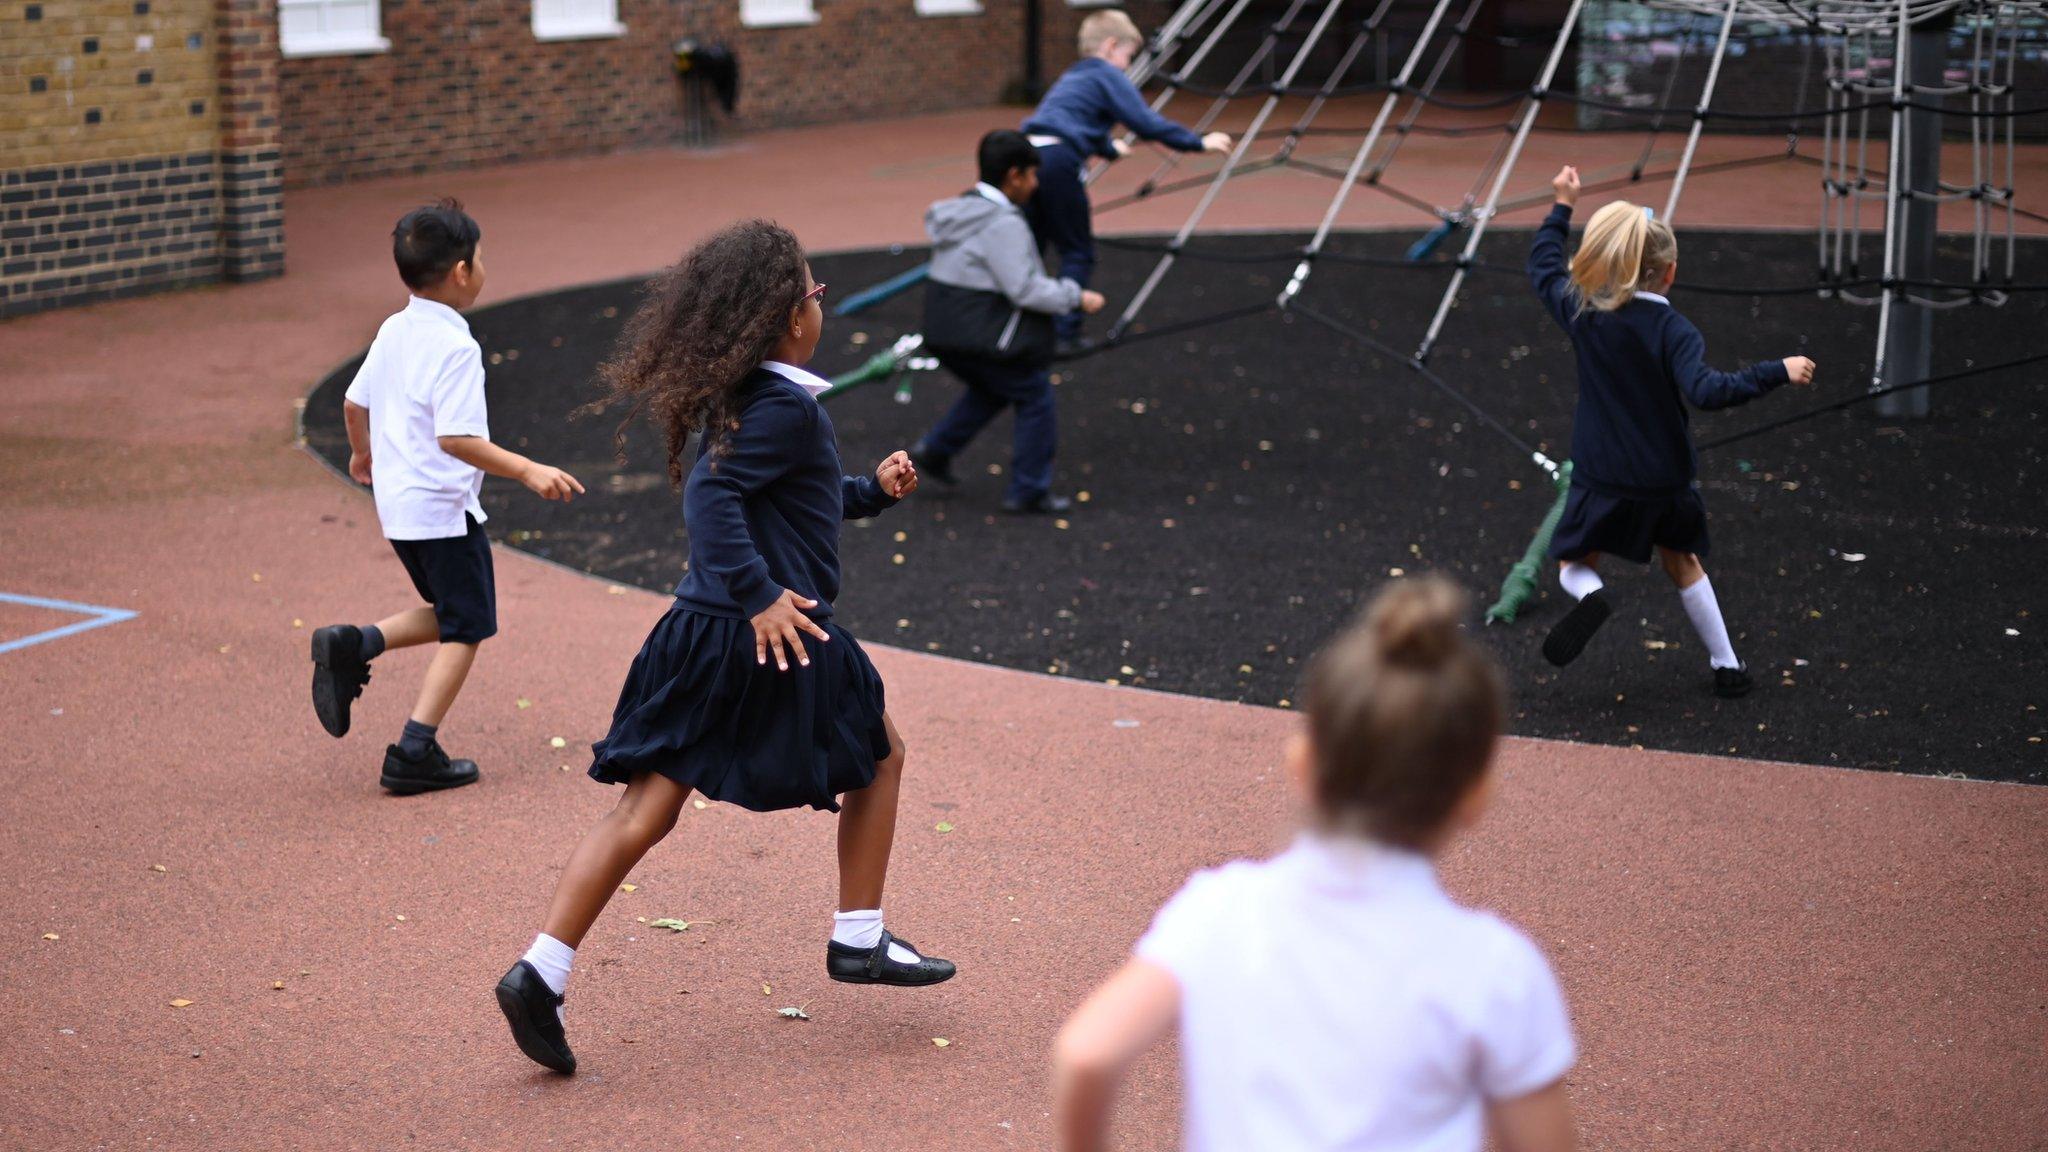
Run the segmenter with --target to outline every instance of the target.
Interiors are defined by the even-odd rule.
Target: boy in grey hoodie
[[[1002,504],[1006,512],[1057,513],[1071,509],[1071,500],[1050,492],[1057,425],[1049,370],[1055,347],[1054,318],[1076,310],[1091,314],[1103,308],[1103,295],[1045,274],[1037,244],[1021,210],[1037,187],[1039,152],[1022,133],[1000,129],[984,136],[978,148],[979,183],[961,196],[932,204],[924,220],[934,248],[925,299],[924,341],[944,366],[967,385],[964,394],[909,453],[921,474],[948,487],[957,484],[950,460],[1008,405],[1016,408],[1011,479]]]

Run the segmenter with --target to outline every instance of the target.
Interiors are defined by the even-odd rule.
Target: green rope
[[[1501,586],[1499,600],[1485,612],[1485,620],[1489,625],[1495,622],[1512,623],[1520,611],[1536,593],[1540,575],[1549,545],[1564,512],[1569,493],[1572,464],[1567,460],[1555,475],[1556,496],[1544,519],[1521,559],[1511,569]]]

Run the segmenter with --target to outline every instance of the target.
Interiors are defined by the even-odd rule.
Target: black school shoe
[[[530,962],[523,959],[514,964],[496,986],[496,998],[509,1023],[513,1037],[521,1052],[537,1063],[561,1074],[573,1074],[577,1066],[576,1058],[568,1046],[559,1011],[565,997],[553,993]]]
[[[1612,609],[1602,590],[1595,590],[1580,600],[1548,633],[1542,647],[1542,654],[1550,664],[1560,667],[1565,666],[1577,658],[1595,633],[1611,614]]]
[[[343,737],[349,729],[351,706],[370,679],[369,662],[361,658],[362,634],[359,628],[349,625],[336,625],[317,629],[311,637],[311,654],[315,667],[312,684],[313,705],[324,729],[335,738]]]
[[[1731,699],[1743,697],[1750,693],[1754,685],[1753,680],[1747,670],[1746,664],[1733,668],[1714,668],[1714,692],[1717,697]]]
[[[416,760],[407,758],[397,744],[388,745],[380,780],[381,786],[401,796],[458,787],[476,782],[479,778],[479,771],[474,761],[466,759],[452,760],[436,741],[430,744],[424,756]]]
[[[950,468],[951,459],[931,452],[921,442],[907,451],[919,478],[928,478],[945,488],[956,488],[960,482],[957,476]]]
[[[877,944],[872,949],[860,949],[833,941],[828,943],[827,974],[834,981],[861,984],[880,984],[911,987],[936,984],[952,978],[957,970],[951,961],[925,956],[908,942],[892,936],[885,930]],[[919,958],[915,964],[903,964],[888,956],[891,940],[918,954]]]
[[[1062,514],[1070,511],[1074,504],[1070,498],[1049,493],[1043,493],[1031,498],[1021,499],[1006,497],[1002,502],[1002,508],[1005,512],[1015,514]]]

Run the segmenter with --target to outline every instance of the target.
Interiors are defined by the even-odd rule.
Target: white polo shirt
[[[346,394],[347,400],[369,410],[373,491],[384,536],[397,541],[461,537],[467,532],[465,513],[482,523],[487,518],[478,501],[484,473],[444,452],[436,441],[441,436],[489,437],[481,349],[460,313],[440,303],[413,296],[405,309],[386,319]]]
[[[1172,973],[1181,988],[1180,1042],[1184,1079],[1184,1147],[1197,1152],[1256,1149],[1262,1152],[1477,1152],[1483,1146],[1485,1101],[1519,1097],[1553,1084],[1573,1065],[1575,1049],[1560,988],[1542,954],[1523,934],[1497,917],[1458,906],[1443,892],[1426,857],[1366,843],[1306,836],[1271,861],[1240,861],[1197,874],[1162,908],[1135,955]]]

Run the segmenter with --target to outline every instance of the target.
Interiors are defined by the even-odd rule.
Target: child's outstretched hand
[[[356,453],[352,452],[348,464],[348,472],[351,478],[363,486],[372,486],[371,454],[367,453]]]
[[[584,486],[572,476],[561,469],[530,461],[528,466],[519,477],[522,484],[544,499],[568,502],[577,494],[585,493]]]
[[[1552,181],[1557,203],[1569,206],[1575,206],[1580,194],[1581,188],[1580,176],[1575,166],[1567,165],[1562,167]]]
[[[1802,356],[1784,358],[1783,362],[1791,384],[1808,387],[1813,382],[1816,366],[1812,359]]]
[[[893,499],[900,499],[917,490],[918,480],[915,466],[906,452],[899,450],[881,462],[876,471],[876,477],[881,489]]]
[[[1112,146],[1117,158],[1127,157],[1133,152],[1132,144],[1120,138],[1112,140]]]
[[[778,669],[785,672],[789,671],[789,657],[793,653],[801,667],[809,664],[808,652],[803,643],[801,633],[808,633],[827,643],[831,637],[814,621],[804,614],[803,609],[816,607],[818,603],[785,589],[771,605],[750,620],[756,637],[757,664],[765,665],[772,648]]]
[[[1233,143],[1232,138],[1227,132],[1215,131],[1202,136],[1203,151],[1209,153],[1224,153],[1230,151]]]
[[[1101,311],[1106,304],[1106,299],[1102,293],[1091,290],[1083,290],[1079,307],[1084,314],[1092,315]]]

